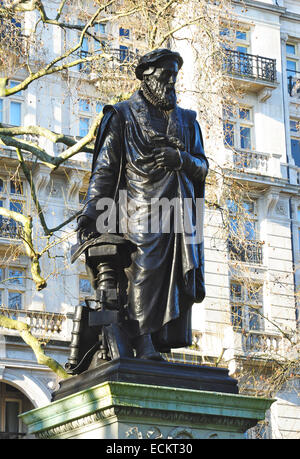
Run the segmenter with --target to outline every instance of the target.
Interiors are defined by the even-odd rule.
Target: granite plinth
[[[142,384],[136,384],[125,382],[110,381],[102,383],[88,389],[77,392],[51,403],[47,406],[30,411],[21,415],[22,420],[28,427],[28,432],[41,439],[143,439],[147,440],[176,439],[204,439],[209,438],[240,439],[244,438],[244,433],[265,417],[265,413],[272,403],[271,399],[252,397],[235,394]]]

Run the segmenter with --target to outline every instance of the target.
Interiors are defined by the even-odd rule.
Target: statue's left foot
[[[134,346],[136,350],[136,358],[144,359],[149,360],[163,361],[165,360],[159,352],[155,351],[150,334],[145,334],[147,335],[142,335],[136,338],[134,342]]]

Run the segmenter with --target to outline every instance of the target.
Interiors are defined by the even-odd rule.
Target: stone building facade
[[[193,307],[193,348],[172,353],[171,357],[181,361],[227,365],[232,373],[241,379],[241,387],[250,393],[262,394],[261,374],[266,382],[274,370],[272,362],[282,362],[288,355],[293,360],[297,347],[296,337],[299,324],[297,292],[300,280],[300,137],[298,125],[300,116],[298,84],[300,80],[300,5],[296,0],[247,0],[234,2],[239,24],[225,65],[228,75],[243,92],[238,112],[224,114],[223,125],[230,132],[215,145],[214,157],[233,179],[247,185],[251,199],[245,202],[250,223],[246,246],[239,250],[219,228],[223,228],[222,214],[216,210],[206,209],[205,246],[207,296],[203,303]],[[1,277],[0,281],[1,303],[5,305],[4,313],[29,323],[35,333],[47,342],[47,352],[62,364],[66,363],[74,309],[90,292],[83,261],[70,265],[69,250],[76,237],[66,239],[48,261],[42,260],[43,271],[49,276],[47,288],[37,293],[29,276],[27,258],[18,251],[20,242],[14,223],[1,221],[0,238]],[[47,77],[47,85],[35,81],[27,90],[0,101],[1,122],[14,125],[40,125],[71,136],[83,137],[106,101],[96,89],[94,77],[87,71],[86,80],[78,84],[78,68],[73,68],[67,75]],[[0,336],[0,433],[21,438],[25,431],[17,419],[16,414],[47,404],[57,383],[55,375],[47,367],[37,364],[34,354],[15,331],[2,329]],[[87,186],[91,163],[89,154],[81,153],[56,171],[49,173],[49,167],[37,163],[35,170],[35,184],[49,227],[54,227],[79,209]],[[299,438],[300,430],[299,376],[295,374],[276,393],[277,401],[272,407],[267,420],[259,432],[249,432],[249,436],[258,435],[267,438]],[[0,147],[0,204],[14,211],[30,206],[30,190],[12,178],[16,160],[14,148]],[[120,27],[110,30],[108,25],[99,27],[99,35],[126,56],[128,51],[137,52],[133,30]],[[54,56],[61,51],[63,33],[57,29],[53,35],[44,37],[45,51]],[[82,45],[82,53],[94,52],[95,43],[87,40]],[[22,79],[22,73],[9,77],[10,86]],[[63,237],[75,227],[74,221],[59,233]],[[45,140],[48,150],[56,155],[61,151]],[[252,295],[247,286],[249,278],[257,288]],[[190,107],[191,101],[182,94],[181,103]],[[246,373],[254,376],[252,383],[242,378]],[[183,69],[183,78],[189,79],[188,70]],[[178,45],[178,50],[185,55],[189,53]],[[53,1],[51,7],[56,8],[59,2]],[[30,12],[25,27],[30,26]],[[36,240],[42,236],[37,229]],[[73,41],[74,30],[68,38]]]

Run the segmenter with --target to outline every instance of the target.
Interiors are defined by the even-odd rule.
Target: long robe
[[[136,250],[132,255],[132,264],[125,270],[128,281],[128,310],[130,319],[137,325],[136,334],[151,333],[155,348],[162,352],[172,348],[191,345],[191,307],[194,302],[202,302],[205,296],[203,246],[203,240],[185,230],[184,217],[191,221],[189,228],[195,227],[196,211],[203,203],[205,178],[209,167],[204,153],[201,131],[194,111],[182,109],[178,105],[172,111],[168,119],[144,98],[141,91],[137,91],[129,100],[104,108],[104,116],[98,131],[87,201],[81,214],[96,220],[101,213],[95,209],[98,199],[108,197],[118,201],[121,190],[126,190],[127,202],[135,203],[134,215],[131,216],[131,223],[152,220],[149,204],[164,198],[180,204],[170,209],[167,233],[163,225],[166,216],[158,214],[154,231],[139,231],[134,224],[118,230],[128,240],[136,246]],[[160,145],[156,138],[163,139],[169,136],[175,137],[183,143],[185,149],[181,151],[183,162],[181,170],[173,171],[153,167],[153,149]]]

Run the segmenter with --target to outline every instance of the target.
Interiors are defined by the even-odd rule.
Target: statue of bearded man
[[[162,352],[167,352],[172,348],[184,347],[192,344],[191,327],[191,305],[202,302],[205,296],[204,275],[203,242],[199,237],[185,231],[185,225],[181,225],[181,231],[176,230],[176,222],[182,222],[185,215],[194,225],[196,218],[203,218],[203,213],[196,217],[197,199],[203,203],[205,179],[208,171],[208,163],[204,153],[201,131],[194,111],[180,108],[176,102],[175,82],[183,61],[179,53],[164,49],[158,49],[142,56],[135,70],[136,76],[141,82],[140,88],[127,100],[112,106],[108,105],[103,108],[104,115],[97,135],[92,169],[87,198],[78,221],[79,237],[82,241],[99,236],[103,231],[98,224],[104,211],[96,205],[102,198],[110,198],[120,203],[120,191],[126,191],[127,202],[135,203],[134,219],[141,220],[152,217],[151,202],[166,199],[173,203],[175,198],[179,204],[170,209],[168,231],[164,231],[163,225],[165,216],[163,212],[159,216],[155,231],[139,231],[135,225],[116,229],[116,234],[120,235],[134,248],[129,265],[124,270],[127,282],[127,296],[128,324],[135,324],[128,328],[137,358],[160,360]],[[95,288],[100,288],[97,282],[101,269],[101,265],[87,267]],[[102,290],[112,288],[112,278],[108,276],[101,285]],[[116,307],[113,300],[105,305],[112,310]]]

